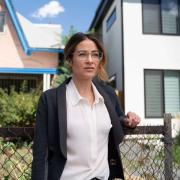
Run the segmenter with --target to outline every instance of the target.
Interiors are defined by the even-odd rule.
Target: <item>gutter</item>
[[[16,16],[14,8],[11,2],[11,0],[5,0],[5,3],[9,13],[14,25],[20,41],[23,49],[26,54],[28,55],[30,54],[29,49],[29,47],[23,31],[18,20],[17,16]]]
[[[2,67],[4,68],[0,68],[0,73],[11,73],[26,74],[58,74],[59,72],[59,70],[55,68],[16,68],[6,67]]]
[[[98,26],[102,21],[102,20],[106,13],[109,9],[109,8],[114,1],[115,0],[101,0],[100,4],[99,4],[93,19],[91,24],[89,28],[90,31],[92,28],[97,28]]]

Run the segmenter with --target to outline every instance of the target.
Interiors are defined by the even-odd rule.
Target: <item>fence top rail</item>
[[[34,135],[34,127],[1,127],[0,130],[0,137],[7,138],[17,138],[17,137],[32,139]]]
[[[7,137],[23,137],[21,138],[28,137],[33,138],[34,134],[34,127],[10,127],[6,128],[4,127],[2,128],[1,126],[0,131],[0,137],[6,138]],[[164,126],[138,126],[135,128],[129,128],[125,127],[124,130],[124,134],[127,135],[131,135],[154,134],[164,134]]]
[[[164,126],[138,126],[135,128],[129,128],[125,127],[124,130],[124,134],[127,135],[133,135],[148,134],[164,134]]]

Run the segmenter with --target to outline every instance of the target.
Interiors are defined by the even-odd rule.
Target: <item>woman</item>
[[[135,127],[140,121],[138,116],[135,113],[129,112],[126,117],[120,109],[117,98],[113,90],[102,81],[106,79],[104,67],[106,60],[104,49],[96,38],[89,34],[77,33],[71,37],[65,48],[65,58],[68,62],[72,71],[72,78],[67,79],[64,83],[57,88],[49,90],[42,94],[39,101],[37,112],[33,150],[32,180],[93,180],[97,179],[104,180],[111,180],[115,178],[119,178],[124,179],[123,171],[118,147],[123,138],[123,126]],[[93,80],[94,77],[98,77],[94,81]]]

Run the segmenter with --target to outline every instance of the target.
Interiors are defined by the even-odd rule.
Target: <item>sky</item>
[[[100,2],[100,0],[12,0],[15,9],[25,17],[29,20],[34,23],[43,23],[60,24],[62,29],[62,34],[67,35],[72,24],[74,27],[77,31],[86,32],[88,29],[92,21],[95,14],[97,8]]]

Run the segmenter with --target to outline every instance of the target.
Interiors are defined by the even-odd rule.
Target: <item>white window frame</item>
[[[180,7],[179,9],[180,4],[180,0],[177,0],[177,9],[176,26],[176,32],[171,31],[171,27],[173,26],[172,22],[170,27],[170,25],[166,27],[166,23],[168,23],[168,18],[173,18],[165,15],[169,15],[167,14],[169,13],[165,14],[165,10],[163,10],[163,1],[165,0],[156,0],[159,2],[154,3],[150,1],[152,0],[141,0],[142,2],[142,18],[143,32],[144,34],[148,34],[167,35],[180,35]],[[152,18],[155,18],[153,22]],[[167,0],[168,2],[171,0]],[[165,21],[166,19],[167,21],[167,22]],[[164,27],[163,25],[164,23]]]
[[[145,110],[145,118],[162,118],[164,113],[170,113],[174,116],[180,112],[180,72],[179,70],[162,70],[148,69],[144,69],[144,92],[145,98],[144,96]],[[167,109],[174,109],[179,110],[176,112],[166,112],[170,110]],[[177,88],[173,90],[172,84]],[[169,82],[170,86],[167,86]],[[172,107],[172,102],[174,102],[173,105]],[[158,115],[158,110],[160,110]],[[156,75],[157,73],[157,77],[156,79]],[[177,99],[179,99],[178,103]],[[174,96],[176,95],[176,98]],[[176,99],[176,102],[174,100]],[[151,87],[152,89],[149,88]],[[170,98],[169,100],[167,99]]]

